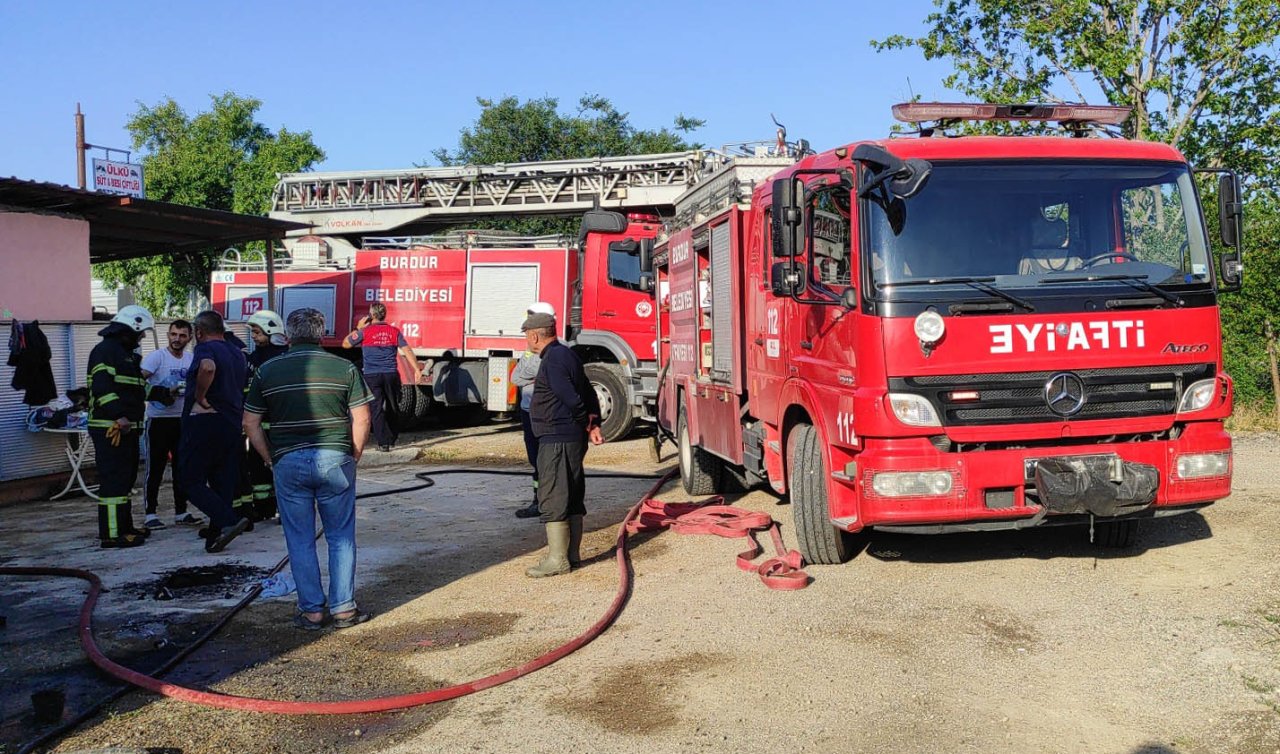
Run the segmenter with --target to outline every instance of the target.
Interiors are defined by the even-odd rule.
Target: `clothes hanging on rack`
[[[15,320],[12,325],[9,344],[10,352],[7,364],[15,368],[11,385],[12,389],[25,391],[23,403],[37,406],[46,404],[58,396],[57,389],[51,366],[52,353],[47,338],[40,329],[38,321],[22,324]]]

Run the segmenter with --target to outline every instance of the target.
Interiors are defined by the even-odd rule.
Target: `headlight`
[[[927,344],[933,344],[941,339],[945,331],[945,322],[939,313],[931,309],[923,312],[917,316],[914,322],[914,332],[921,342]]]
[[[885,472],[874,474],[872,481],[872,486],[876,494],[885,497],[937,496],[950,494],[953,487],[953,477],[949,471],[928,471],[926,472]]]
[[[1185,391],[1178,408],[1178,413],[1198,411],[1209,406],[1216,394],[1218,380],[1215,378],[1195,382]]]
[[[941,426],[940,418],[930,402],[922,396],[913,394],[889,393],[887,397],[894,415],[903,423],[910,426]]]
[[[1230,474],[1231,464],[1231,451],[1202,454],[1187,454],[1177,457],[1176,469],[1177,477],[1184,480],[1226,476]]]

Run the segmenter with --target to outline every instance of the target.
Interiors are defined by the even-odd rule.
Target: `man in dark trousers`
[[[249,518],[251,522],[268,520],[277,516],[277,506],[271,470],[246,441],[246,453],[241,471],[241,494],[236,501],[236,512],[239,517]],[[245,389],[246,397],[253,378],[259,368],[268,361],[288,351],[283,318],[273,311],[264,309],[256,312],[248,318],[249,333],[255,348],[247,355],[248,375]]]
[[[154,387],[149,395],[141,367],[141,358],[136,351],[143,333],[154,328],[154,320],[149,311],[140,306],[132,305],[122,308],[107,326],[97,333],[103,340],[92,349],[88,363],[88,378],[90,395],[88,431],[94,446],[99,482],[99,537],[102,548],[126,548],[145,544],[149,530],[134,528],[130,496],[138,474],[140,433],[147,399],[173,401],[167,389]]]
[[[384,304],[377,302],[370,305],[369,314],[361,319],[355,328],[342,342],[344,348],[362,347],[362,374],[374,397],[371,407],[372,432],[381,452],[389,451],[398,438],[399,404],[402,386],[397,365],[398,356],[405,358],[411,368],[415,384],[421,381],[421,370],[417,358],[399,328],[386,323],[387,310]]]
[[[539,506],[548,541],[548,552],[537,565],[526,570],[528,576],[538,578],[566,573],[578,562],[585,510],[585,477],[583,464],[588,442],[597,446],[604,442],[599,421],[600,409],[595,392],[587,378],[580,357],[557,339],[555,317],[544,313],[534,313],[527,318],[522,326],[529,350],[542,358],[535,382],[530,413],[531,426],[539,442],[537,457]]]
[[[197,342],[186,385],[180,456],[180,475],[190,501],[209,518],[210,524],[201,530],[207,552],[220,552],[250,525],[250,520],[235,516],[232,505],[238,481],[242,442],[241,426],[247,369],[245,357],[239,346],[239,341],[229,342],[222,317],[214,311],[205,311],[194,317],[193,325]]]
[[[144,527],[151,529],[166,528],[158,514],[158,499],[166,467],[171,465],[173,472],[173,499],[176,524],[192,526],[201,524],[204,520],[188,512],[186,495],[178,474],[182,413],[182,406],[166,396],[167,400],[148,402],[146,413],[147,458],[145,468],[145,512]],[[167,332],[168,347],[154,350],[143,357],[141,364],[142,373],[149,386],[163,387],[179,395],[193,358],[186,348],[192,338],[192,329],[189,322],[180,319],[172,321]]]

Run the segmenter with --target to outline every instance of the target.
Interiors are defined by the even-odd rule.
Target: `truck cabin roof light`
[[[1069,104],[1015,104],[931,103],[913,102],[894,105],[892,111],[896,120],[907,123],[919,123],[929,121],[1022,121],[1085,122],[1114,126],[1119,126],[1127,120],[1131,111],[1130,107]]]

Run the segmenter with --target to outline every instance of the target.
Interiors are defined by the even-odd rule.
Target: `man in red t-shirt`
[[[362,347],[363,360],[362,370],[364,378],[374,397],[370,407],[372,431],[380,450],[387,451],[395,445],[398,435],[399,413],[398,409],[402,387],[397,364],[398,357],[405,358],[411,368],[415,384],[421,381],[421,369],[415,354],[398,328],[385,322],[387,314],[385,305],[378,301],[370,305],[369,314],[359,321],[356,328],[344,340],[342,345],[346,348]]]

